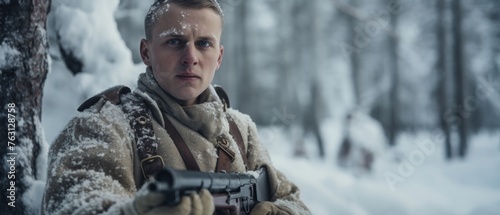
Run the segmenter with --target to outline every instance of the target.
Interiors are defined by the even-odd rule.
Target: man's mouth
[[[189,80],[200,79],[200,77],[194,74],[192,74],[186,73],[188,74],[181,74],[176,76],[176,77],[181,79],[184,80]]]

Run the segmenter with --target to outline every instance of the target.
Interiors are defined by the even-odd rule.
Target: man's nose
[[[186,66],[193,66],[198,64],[198,59],[196,55],[197,54],[197,50],[195,44],[190,42],[185,45],[182,58],[182,64]]]

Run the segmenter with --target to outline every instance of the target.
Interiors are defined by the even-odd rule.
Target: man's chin
[[[202,92],[198,93],[197,91],[193,91],[188,93],[178,94],[173,96],[177,101],[179,104],[184,105],[190,105],[195,104],[198,97],[201,93]],[[186,92],[185,90],[184,92]]]

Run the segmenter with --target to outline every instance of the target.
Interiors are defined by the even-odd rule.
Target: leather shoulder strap
[[[173,125],[166,115],[164,115],[165,127],[165,128],[172,139],[178,150],[184,162],[187,169],[189,170],[196,171],[200,171],[200,169],[193,155],[187,146],[187,145],[177,130]]]
[[[246,149],[244,145],[243,138],[239,129],[237,125],[228,114],[227,117],[226,117],[230,127],[230,133],[232,137],[233,137],[237,144],[239,149],[245,165],[245,169],[247,169],[247,154]],[[223,103],[225,107],[225,110],[231,107],[228,95],[222,87],[217,85],[214,85],[215,90],[217,94]],[[221,164],[221,166],[225,166],[228,164]]]
[[[225,109],[231,108],[230,107],[230,103],[229,98],[227,94],[224,89],[220,86],[218,85],[214,85],[214,88],[217,94],[221,100],[225,107]]]
[[[122,110],[127,116],[130,125],[133,130],[136,141],[136,147],[139,159],[140,159],[140,166],[144,179],[147,179],[152,176],[164,166],[163,159],[157,153],[157,148],[158,144],[153,128],[150,115],[148,112],[147,104],[142,99],[136,100],[133,99],[129,101],[132,105],[121,105]],[[120,96],[131,92],[130,88],[122,85],[119,85],[108,89],[90,98],[81,104],[77,110],[81,112],[89,108],[103,98],[116,105],[122,104]]]
[[[88,99],[79,106],[77,110],[81,112],[89,108],[99,101],[102,97],[103,98],[111,102],[116,105],[117,105],[121,103],[120,98],[121,95],[130,93],[131,92],[130,88],[127,87],[123,85],[119,85],[108,89]]]
[[[228,142],[224,137],[221,136],[217,138],[217,142],[218,158],[215,172],[226,171],[230,169],[232,162],[234,162],[235,154],[229,147]],[[245,170],[248,170],[247,165],[247,155],[242,136],[235,122],[227,115],[227,119],[230,127],[230,134],[233,138],[237,144],[242,157],[245,168]]]
[[[122,107],[125,113],[128,113],[130,124],[135,134],[138,155],[140,160],[140,165],[144,179],[147,179],[153,176],[165,166],[163,159],[158,153],[158,142],[153,127],[151,119],[146,102],[141,99],[138,101],[132,100],[132,105],[123,105]],[[188,170],[201,171],[191,152],[182,138],[167,116],[164,116],[165,128],[179,151],[182,158]]]
[[[247,167],[248,163],[247,158],[247,153],[246,149],[244,145],[243,138],[239,129],[235,122],[229,117],[227,117],[228,123],[229,121],[230,130],[230,134],[232,135],[238,146],[245,166],[245,169],[249,169]]]
[[[122,110],[126,113],[129,120],[130,125],[134,132],[136,141],[136,148],[137,152],[140,162],[140,166],[144,179],[148,179],[164,167],[164,163],[162,158],[157,152],[158,142],[156,136],[154,132],[153,126],[146,102],[142,99],[137,100],[131,100],[131,105],[122,105]]]

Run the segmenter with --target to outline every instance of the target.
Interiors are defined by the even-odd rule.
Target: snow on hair
[[[151,39],[152,29],[157,20],[161,17],[161,15],[168,11],[170,4],[174,4],[186,8],[195,9],[199,9],[208,8],[212,10],[218,14],[221,18],[222,26],[223,24],[223,17],[224,15],[220,6],[217,0],[156,0],[151,6],[145,18],[144,24],[146,37],[147,41]]]

